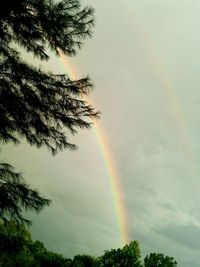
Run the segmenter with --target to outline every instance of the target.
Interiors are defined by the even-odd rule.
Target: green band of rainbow
[[[95,121],[93,129],[94,135],[98,145],[99,149],[108,177],[111,189],[114,206],[114,213],[113,213],[116,218],[118,226],[118,234],[120,241],[120,246],[123,246],[129,242],[129,238],[127,221],[126,210],[124,203],[118,172],[116,167],[112,158],[112,152],[108,141],[106,136],[106,132],[103,128],[103,126],[99,123]],[[72,79],[75,79],[77,75],[67,62],[64,55],[60,51],[60,58],[65,71]],[[90,98],[89,100],[90,104],[92,102]]]

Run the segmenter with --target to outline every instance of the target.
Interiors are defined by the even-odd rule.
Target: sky
[[[104,129],[103,133],[109,145],[109,156],[116,175],[119,179],[123,210],[127,217],[126,229],[130,240],[139,240],[143,255],[153,252],[159,252],[174,257],[180,267],[199,267],[200,247],[200,209],[199,205],[200,177],[200,144],[199,140],[200,130],[200,78],[199,74],[200,20],[199,12],[200,0],[122,0],[112,0],[106,1],[88,0],[83,2],[95,7],[96,25],[91,39],[85,40],[83,48],[79,51],[76,57],[66,59],[70,74],[80,78],[89,74],[95,86],[90,95],[95,107],[101,111],[101,120],[97,123]],[[103,255],[104,250],[121,247],[121,233],[119,229],[115,201],[113,195],[113,189],[105,162],[105,158],[99,145],[94,129],[90,130],[80,130],[76,136],[70,136],[70,140],[78,145],[79,149],[75,152],[65,151],[53,157],[46,149],[37,149],[28,145],[24,140],[20,146],[5,145],[2,150],[3,159],[8,161],[15,166],[17,170],[22,170],[26,179],[33,188],[39,189],[41,193],[53,201],[50,207],[46,208],[38,215],[32,214],[27,215],[34,221],[31,230],[34,240],[38,239],[45,243],[46,247],[67,257],[72,257],[77,254]],[[58,73],[62,73],[66,71],[61,61],[53,56],[46,67]]]

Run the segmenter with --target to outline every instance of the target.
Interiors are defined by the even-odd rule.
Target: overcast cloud
[[[101,120],[110,144],[121,182],[128,216],[128,226],[131,239],[139,240],[144,254],[152,252],[161,252],[176,258],[180,267],[199,267],[200,249],[200,212],[199,201],[200,177],[199,173],[200,149],[200,77],[199,73],[200,61],[200,15],[200,0],[163,0],[116,0],[102,1],[92,0],[87,2],[96,9],[96,24],[92,39],[86,41],[83,48],[76,57],[69,60],[71,65],[81,77],[89,74],[96,86],[91,96],[96,106],[102,113]],[[2,149],[3,157],[24,172],[31,185],[53,200],[53,204],[39,215],[30,215],[34,222],[31,229],[34,238],[43,241],[48,248],[70,257],[79,253],[99,255],[106,249],[119,247],[120,243],[111,190],[106,171],[93,131],[80,131],[72,140],[80,146],[77,152],[64,151],[53,158],[45,149],[37,150],[24,143],[18,147],[6,146]],[[64,72],[59,61],[52,60],[48,66],[57,72]]]

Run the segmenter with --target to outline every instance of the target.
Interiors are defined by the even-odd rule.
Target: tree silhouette
[[[7,224],[2,224],[0,221],[0,266],[7,267],[39,267],[37,266],[44,267],[177,267],[177,262],[171,257],[156,253],[152,253],[146,256],[143,264],[141,261],[141,256],[139,244],[137,241],[133,241],[122,248],[114,249],[105,252],[102,256],[98,257],[87,255],[75,255],[73,259],[66,258],[60,254],[48,250],[42,242],[37,240],[33,241],[30,233],[27,228],[14,222],[10,222]]]
[[[34,56],[42,60],[48,60],[47,48],[49,48],[58,55],[60,51],[67,55],[75,55],[76,49],[81,47],[83,39],[91,35],[91,27],[94,23],[93,14],[93,9],[89,7],[81,9],[79,1],[75,0],[65,0],[55,3],[51,0],[21,0],[16,1],[8,0],[5,5],[1,8],[0,15],[0,35],[1,41],[0,48],[0,55],[1,59],[0,64],[0,111],[1,115],[0,128],[0,140],[6,142],[11,141],[15,143],[20,143],[20,137],[25,137],[30,144],[38,147],[45,146],[50,149],[53,154],[65,148],[76,149],[75,145],[68,141],[67,137],[67,133],[75,134],[78,128],[87,128],[91,126],[90,119],[97,118],[98,114],[83,98],[91,89],[92,85],[88,77],[77,80],[72,80],[66,75],[56,75],[32,66],[22,60],[21,55],[17,50],[13,48],[13,43],[19,45],[29,52],[32,52]]]
[[[177,262],[176,261],[173,257],[165,256],[163,254],[159,253],[150,253],[150,255],[147,255],[144,259],[144,267],[175,267],[177,266]]]
[[[35,57],[46,62],[49,58],[48,50],[53,51],[58,57],[60,52],[72,57],[82,45],[84,39],[91,36],[91,30],[94,23],[94,12],[92,8],[87,6],[82,8],[79,0],[63,0],[59,1],[47,0],[8,0],[1,6],[0,13],[0,113],[0,142],[5,143],[12,142],[18,145],[23,137],[30,145],[34,145],[38,147],[47,147],[53,155],[59,151],[65,149],[76,149],[76,145],[68,140],[68,135],[76,133],[78,128],[89,128],[93,119],[98,118],[99,114],[84,98],[92,88],[92,83],[88,77],[76,80],[72,80],[68,75],[51,73],[29,64],[23,59],[20,51],[24,50],[30,53]],[[21,174],[15,172],[12,166],[6,163],[0,163],[0,219],[7,220],[8,218],[23,222],[28,222],[22,215],[23,209],[33,209],[38,211],[50,202],[46,199],[41,197],[37,191],[31,189],[24,181]]]
[[[14,171],[13,167],[10,165],[5,163],[1,163],[0,166],[0,218],[3,222],[7,223],[9,221],[14,221],[20,224],[21,223],[30,224],[31,222],[23,217],[22,214],[23,210],[33,210],[38,212],[45,206],[50,204],[49,200],[40,196],[36,190],[29,189],[31,188],[25,183],[23,178],[21,174]]]
[[[110,251],[105,251],[104,255],[98,258],[99,262],[97,266],[102,267],[111,267],[115,266],[132,267],[132,266],[137,267],[142,267],[141,260],[141,254],[139,244],[137,241],[133,241],[126,245],[122,248],[115,249],[111,249]]]

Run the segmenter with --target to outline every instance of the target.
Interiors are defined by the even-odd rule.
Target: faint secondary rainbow
[[[120,183],[120,179],[118,173],[117,168],[112,157],[112,152],[107,139],[106,132],[103,127],[98,121],[94,121],[93,131],[105,166],[109,180],[111,188],[112,195],[114,203],[115,215],[117,220],[119,236],[120,240],[120,245],[122,246],[129,243],[129,237],[127,219],[126,210],[123,197],[122,188]],[[63,66],[67,74],[73,79],[77,79],[77,74],[75,70],[68,64],[64,55],[60,51],[60,58]],[[90,99],[86,99],[90,103],[94,102]],[[91,104],[94,106],[96,105]]]
[[[157,46],[155,41],[150,34],[145,28],[145,24],[140,21],[140,14],[136,14],[133,9],[132,11],[134,20],[133,19],[134,24],[134,28],[142,43],[149,59],[161,85],[161,90],[163,90],[165,94],[166,99],[168,99],[168,103],[170,108],[171,115],[173,116],[173,119],[176,124],[176,135],[180,137],[179,139],[181,143],[184,152],[187,157],[188,161],[188,172],[189,176],[191,173],[196,174],[197,168],[195,161],[195,154],[192,142],[191,141],[187,119],[182,108],[181,102],[176,92],[176,87],[173,82],[173,81],[166,68],[166,63],[165,65],[164,59]]]
[[[196,165],[195,166],[194,151],[193,146],[189,137],[187,122],[182,109],[181,104],[176,93],[175,87],[168,72],[167,71],[162,58],[161,58],[158,50],[155,45],[154,41],[145,29],[135,14],[133,14],[135,26],[134,28],[136,31],[143,44],[153,68],[160,82],[161,88],[165,93],[166,98],[167,98],[171,113],[176,124],[176,128],[177,134],[180,138],[184,151],[188,158],[188,168],[189,173],[195,173]],[[115,207],[115,211],[117,219],[120,236],[121,246],[129,242],[129,237],[126,210],[123,199],[122,188],[120,184],[120,180],[117,169],[112,158],[112,152],[109,146],[105,131],[100,123],[94,121],[94,126],[93,131],[99,147],[108,175],[110,183]],[[64,68],[71,78],[77,78],[76,72],[66,61],[63,55],[61,55],[61,60]],[[90,98],[88,102],[92,102]]]

